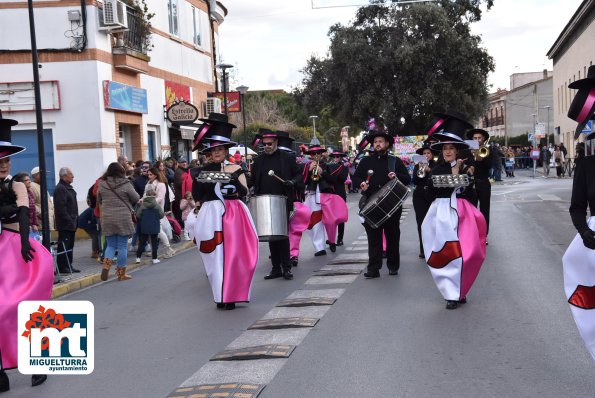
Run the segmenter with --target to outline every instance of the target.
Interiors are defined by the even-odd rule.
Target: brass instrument
[[[319,161],[315,161],[315,166],[313,170],[312,171],[311,180],[314,181],[319,181],[320,179],[320,175],[317,174],[317,172],[319,165],[320,162]]]
[[[425,169],[428,165],[428,163],[419,162],[418,165],[417,177],[421,179],[423,179],[424,178],[426,174]]]
[[[489,137],[478,150],[477,153],[480,158],[485,158],[489,156],[490,154],[490,150],[488,145],[490,137]]]

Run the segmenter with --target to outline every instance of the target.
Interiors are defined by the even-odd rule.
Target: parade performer
[[[491,167],[492,169],[493,154],[488,150],[482,154],[478,149],[473,155],[473,163],[474,169],[473,173],[474,177],[476,194],[479,202],[479,208],[486,221],[487,229],[487,234],[489,234],[490,207],[491,195],[491,184],[489,178]],[[487,150],[487,142],[489,139],[489,134],[486,130],[480,129],[472,129],[467,132],[467,139],[474,140],[479,144],[480,150],[484,145]]]
[[[573,224],[578,232],[563,256],[564,288],[573,317],[585,344],[595,362],[595,317],[593,313],[595,305],[595,156],[586,156],[577,164],[573,181],[571,204],[569,210]],[[588,74],[586,78],[571,83],[568,88],[579,89],[568,111],[568,117],[578,122],[574,138],[578,138],[588,121],[595,118],[595,65],[589,67]],[[585,141],[595,138],[595,132],[586,136]],[[587,208],[590,208],[590,216],[587,220]]]
[[[22,300],[47,300],[51,299],[53,280],[53,259],[49,251],[39,242],[29,237],[29,201],[25,184],[10,180],[11,156],[25,150],[26,148],[11,144],[11,128],[19,123],[15,120],[3,118],[0,112],[0,252],[2,256],[0,267],[0,392],[9,391],[9,380],[5,370],[17,367],[18,361],[17,352],[19,332],[17,307]],[[32,387],[41,384],[47,379],[47,375],[32,375]]]
[[[254,195],[278,195],[287,197],[287,218],[289,221],[289,214],[293,207],[293,199],[291,199],[294,187],[298,185],[300,176],[299,169],[293,157],[286,152],[278,149],[278,134],[269,130],[260,130],[261,142],[264,148],[264,152],[257,156],[252,165],[251,172],[250,184],[254,189]],[[287,280],[294,279],[291,270],[289,237],[269,242],[270,256],[273,270],[263,278],[268,280],[282,277]],[[269,174],[272,169],[274,175]]]
[[[323,213],[321,193],[324,192],[328,193],[332,190],[329,184],[323,177],[323,174],[327,173],[326,167],[322,162],[322,155],[325,149],[317,144],[309,146],[305,154],[310,155],[310,161],[306,162],[302,173],[303,181],[306,186],[306,194],[305,203],[311,211],[311,217],[307,232],[311,239],[315,250],[315,256],[322,256],[327,254],[325,248],[325,230],[323,222]]]
[[[413,192],[412,199],[417,225],[420,247],[419,258],[425,258],[423,246],[423,242],[421,232],[421,226],[431,204],[431,200],[428,199],[426,192],[428,181],[432,168],[435,164],[433,151],[431,149],[429,144],[425,144],[420,148],[416,150],[416,153],[425,157],[425,161],[416,164],[413,170],[412,180],[415,187]]]
[[[295,186],[288,193],[290,194],[289,199],[293,201],[293,209],[290,214],[288,229],[290,248],[290,257],[289,262],[292,267],[297,267],[299,260],[300,243],[303,232],[306,231],[309,225],[311,214],[311,210],[303,203],[305,199],[304,192],[304,185],[300,179]],[[287,153],[292,157],[292,161],[297,163],[296,153],[292,148],[294,140],[290,138],[288,132],[276,131],[278,138],[278,149]],[[298,163],[298,169],[304,166]]]
[[[485,257],[486,224],[483,215],[468,200],[474,196],[473,185],[464,188],[434,187],[430,177],[426,190],[429,198],[433,200],[422,225],[422,236],[425,258],[437,287],[447,302],[446,309],[456,309],[459,304],[466,303],[466,297],[478,274]],[[452,118],[446,120],[440,132],[434,134],[439,141],[431,145],[431,150],[441,150],[442,158],[432,170],[431,176],[466,174],[467,170],[459,154],[469,147],[462,139],[465,130],[472,127],[462,118]]]
[[[246,206],[240,199],[246,196],[248,191],[246,179],[240,166],[236,165],[223,165],[228,153],[228,148],[237,145],[229,139],[235,125],[228,123],[225,115],[211,113],[208,119],[199,119],[209,125],[207,138],[195,137],[195,143],[202,140],[205,146],[203,151],[211,154],[212,161],[201,170],[206,171],[231,173],[229,182],[220,182],[204,181],[198,177],[193,183],[192,191],[194,199],[201,204],[194,227],[194,235],[212,290],[213,296],[218,308],[234,309],[237,302],[250,302],[252,280],[258,260],[258,238],[252,218]],[[205,134],[199,129],[196,134]]]
[[[393,137],[385,131],[370,130],[368,134],[367,141],[372,143],[374,151],[370,152],[369,156],[362,158],[355,172],[353,180],[361,189],[365,199],[369,199],[371,195],[380,190],[390,180],[396,178],[405,185],[409,185],[410,176],[405,166],[400,158],[387,154],[394,141]],[[402,212],[402,206],[382,225],[378,228],[374,228],[364,221],[364,227],[366,231],[368,242],[368,253],[369,259],[367,270],[363,275],[367,278],[378,278],[380,275],[379,271],[382,266],[383,251],[382,240],[383,232],[386,236],[387,248],[387,266],[389,270],[389,275],[398,275],[400,264],[399,244],[400,240],[400,219]],[[370,177],[368,173],[370,169],[373,173]],[[360,210],[364,203],[360,200]]]
[[[330,187],[329,193],[321,193],[322,221],[326,231],[328,239],[327,242],[332,253],[336,251],[336,246],[343,246],[344,229],[345,223],[348,219],[348,208],[346,202],[346,196],[345,183],[349,174],[348,169],[342,162],[345,153],[336,151],[330,154],[331,162],[327,165],[328,173],[323,173],[322,177],[329,183]]]

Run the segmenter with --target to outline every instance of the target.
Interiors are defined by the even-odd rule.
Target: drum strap
[[[396,157],[391,155],[388,155],[388,166],[389,172],[395,172],[396,174]]]

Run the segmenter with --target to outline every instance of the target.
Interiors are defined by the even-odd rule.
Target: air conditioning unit
[[[211,98],[207,98],[206,106],[206,110],[207,116],[211,113],[215,112],[217,113],[221,113],[222,111],[222,102],[219,98],[213,97],[209,97]]]
[[[124,31],[128,30],[128,16],[126,4],[119,0],[103,0],[103,6],[102,15],[100,15],[100,30],[115,31]]]

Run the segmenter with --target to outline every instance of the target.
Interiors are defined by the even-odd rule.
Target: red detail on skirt
[[[214,237],[211,239],[205,241],[201,241],[200,246],[200,252],[208,254],[209,253],[213,252],[218,245],[222,243],[223,243],[223,232],[221,231],[215,231],[214,233]]]
[[[316,210],[318,211],[314,211],[311,213],[310,222],[308,226],[309,231],[310,230],[317,224],[322,221],[322,210]]]
[[[588,310],[595,309],[595,286],[589,286],[578,285],[576,289],[567,302],[572,305],[582,309]]]
[[[432,252],[431,256],[427,262],[429,266],[436,269],[440,269],[444,267],[452,261],[462,256],[462,252],[459,241],[450,241],[446,242],[442,249],[438,252]]]

